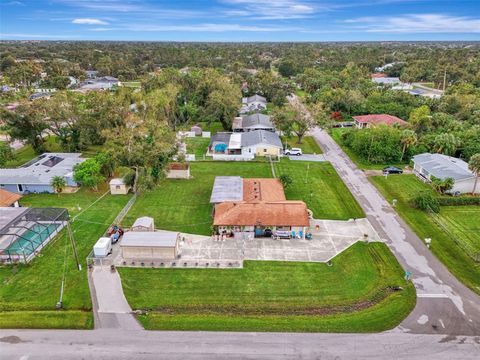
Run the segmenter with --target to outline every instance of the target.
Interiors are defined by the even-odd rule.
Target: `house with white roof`
[[[73,179],[73,170],[74,166],[86,160],[78,153],[45,153],[18,168],[14,168],[0,169],[0,188],[12,192],[20,194],[33,193],[55,193],[54,188],[50,185],[53,177],[60,176],[66,180],[67,187],[73,188],[79,186]]]
[[[444,180],[448,178],[454,179],[454,187],[448,192],[453,193],[473,193],[475,182],[475,175],[472,171],[468,169],[468,164],[463,160],[453,157],[441,154],[436,154],[424,153],[414,156],[412,160],[414,164],[414,172],[422,181],[430,182],[434,176],[435,177]],[[476,195],[480,193],[480,186],[475,191]]]

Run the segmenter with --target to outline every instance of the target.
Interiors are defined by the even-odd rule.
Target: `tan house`
[[[120,178],[113,178],[109,183],[111,195],[125,195],[129,193],[130,187]]]
[[[303,201],[292,201],[286,200],[281,182],[277,179],[243,179],[239,177],[216,177],[210,202],[214,204],[214,228],[218,234],[225,234],[243,238],[279,236],[286,237],[299,237],[304,238],[310,225],[310,221],[307,206]]]
[[[124,261],[136,261],[161,260],[173,260],[177,258],[178,252],[178,243],[180,238],[180,234],[176,232],[165,231],[145,232],[139,232],[129,231],[124,234],[120,244],[121,252]]]

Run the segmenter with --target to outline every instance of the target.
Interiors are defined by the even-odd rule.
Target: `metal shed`
[[[137,218],[131,228],[131,231],[136,232],[152,232],[155,230],[154,225],[154,219],[150,217],[145,216],[143,217]]]
[[[125,233],[120,244],[123,259],[129,261],[139,261],[155,259],[160,260],[172,260],[176,258],[178,254],[178,249],[179,233],[177,232],[162,231],[148,232],[135,232],[131,231]]]

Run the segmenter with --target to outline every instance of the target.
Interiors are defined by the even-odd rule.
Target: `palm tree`
[[[418,140],[415,131],[407,129],[402,131],[400,141],[403,146],[401,160],[403,160],[406,150],[417,143]]]
[[[444,154],[447,155],[453,155],[457,149],[459,143],[457,138],[452,134],[446,133],[442,134],[440,134],[435,137],[433,149],[438,153]]]
[[[475,194],[476,192],[477,185],[479,176],[480,176],[480,153],[476,153],[478,154],[473,155],[470,159],[468,167],[475,175],[475,180],[473,189],[472,194]]]
[[[56,193],[60,193],[66,188],[67,184],[65,178],[61,176],[54,176],[51,180],[50,185],[52,186]]]

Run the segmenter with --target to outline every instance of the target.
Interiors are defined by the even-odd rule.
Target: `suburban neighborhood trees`
[[[101,173],[101,164],[94,158],[90,158],[79,164],[74,167],[74,172],[73,179],[77,182],[83,186],[90,188],[97,192],[98,186],[105,178]]]
[[[480,175],[480,153],[477,153],[470,158],[469,164],[469,168],[475,175],[475,179],[474,186],[471,194],[475,194],[476,192],[477,187],[478,183],[478,179]]]

